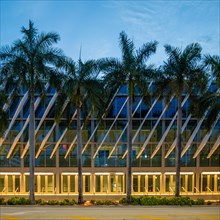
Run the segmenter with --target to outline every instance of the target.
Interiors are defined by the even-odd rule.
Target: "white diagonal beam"
[[[142,122],[135,134],[132,140],[132,144],[134,142],[137,136],[146,120],[151,111],[156,103],[158,101],[159,97],[155,99],[151,107],[148,111],[146,115],[145,116],[145,117]],[[120,140],[128,125],[128,122],[127,122],[124,129],[123,130],[121,134],[118,139],[113,148],[115,151],[115,149],[117,146]],[[122,157],[123,160],[126,155],[128,151],[127,148],[123,156]],[[111,151],[111,155],[113,152],[114,151]]]
[[[97,154],[101,147],[108,135],[115,123],[124,107],[127,102],[129,98],[128,96],[125,101],[120,110],[116,116],[113,122],[107,132],[100,144],[97,149],[93,157],[93,160],[95,158]]]
[[[66,128],[63,132],[56,144],[50,156],[50,160],[52,158],[60,144],[65,135],[68,130],[68,128]],[[71,119],[70,124],[72,121],[75,117],[77,113],[77,111],[76,109]],[[73,142],[75,143],[76,139],[74,138]],[[85,93],[84,98],[86,98],[87,94],[86,95]],[[72,147],[73,146],[72,142],[70,146]],[[70,152],[69,149],[68,151]],[[67,156],[66,154],[66,156],[65,159]]]
[[[154,101],[151,107],[148,111],[146,115],[145,116],[145,117],[140,125],[133,138],[132,137],[132,142],[133,144],[136,139],[138,135],[138,133],[139,133],[147,118],[155,105],[159,98],[158,96]]]
[[[0,139],[0,145],[1,147],[3,143],[7,137],[15,121],[23,106],[26,102],[28,98],[28,92],[26,92],[24,96],[22,98],[19,104],[19,105],[16,110],[10,123],[8,128],[4,133],[2,137]]]
[[[66,133],[68,129],[69,128],[65,128],[65,129],[59,139],[56,143],[56,144],[50,156],[50,160],[52,158],[60,144]],[[71,119],[72,122],[73,119],[76,115],[77,112],[76,109]]]
[[[69,147],[67,152],[66,153],[64,158],[66,159],[69,154],[71,151],[73,147],[73,146],[75,143],[77,139],[77,135],[76,133],[75,137],[71,143]],[[80,130],[81,128],[81,132],[83,128],[85,123],[84,122],[81,126]],[[87,117],[87,119],[90,117],[91,111],[90,111]]]
[[[73,147],[73,146],[75,143],[77,139],[77,134],[76,134],[68,149],[68,150],[65,155],[64,158],[65,159],[66,159]],[[80,126],[82,127],[80,128],[81,130],[82,131],[84,124]]]
[[[177,143],[177,137],[176,137],[168,151],[164,158],[166,159],[174,149]],[[187,125],[191,118],[191,113],[187,118],[181,129],[181,134],[182,134],[187,126]]]
[[[143,151],[144,151],[152,136],[155,130],[161,119],[166,111],[168,107],[170,102],[171,102],[174,97],[173,95],[171,98],[164,108],[164,109],[161,114],[156,123],[152,129],[146,140],[143,145],[141,149],[136,158],[138,159],[141,155]]]
[[[220,113],[219,113],[209,132],[205,136],[200,144],[200,145],[195,153],[193,157],[195,159],[201,151],[203,149],[212,133],[213,130],[216,124],[219,119],[220,115]]]
[[[8,153],[7,158],[9,158],[15,147],[17,143],[22,135],[28,124],[30,119],[30,113],[28,117],[25,122],[25,123],[22,128],[22,129],[19,133],[14,140],[12,145]],[[34,109],[35,111],[38,106],[41,100],[41,99],[42,98],[38,97],[34,104]]]
[[[125,126],[117,140],[115,144],[108,157],[108,159],[109,159],[116,148],[121,138],[128,126],[128,121]],[[139,102],[132,115],[132,117],[133,117],[139,107],[143,100],[143,98],[141,98]]]
[[[60,144],[68,129],[69,128],[65,128],[64,132],[63,132],[58,141],[57,141],[55,146],[50,156],[50,159],[52,159],[52,158]]]
[[[217,149],[220,145],[220,136],[219,136],[216,141],[209,153],[207,157],[209,159],[212,155]]]
[[[145,122],[148,116],[152,110],[157,101],[158,101],[159,97],[157,97],[154,101],[151,107],[148,111],[147,114],[146,114],[144,119],[136,132],[133,138],[132,139],[132,143],[134,143],[134,142],[137,137],[137,136]],[[127,148],[123,156],[122,157],[123,160],[124,158],[127,154],[128,153],[128,149]]]
[[[37,133],[39,130],[42,124],[51,108],[55,101],[58,95],[59,94],[55,93],[49,103],[39,123],[35,131],[35,135],[36,137]],[[30,141],[28,140],[27,144],[26,144],[24,149],[21,155],[21,158],[25,158],[24,157],[26,153],[29,148],[30,144]]]
[[[92,133],[90,137],[87,142],[82,151],[82,155],[84,153],[86,149],[94,135],[98,128],[101,121],[101,119],[97,124]],[[107,112],[110,107],[117,94],[119,90],[118,88],[117,90],[109,103],[109,105],[108,105],[106,110]],[[106,113],[104,113],[101,118],[103,119],[105,117]]]
[[[56,124],[56,122],[55,122],[45,137],[40,146],[35,157],[37,159],[44,147],[51,134],[52,133],[54,128],[55,128]]]
[[[178,114],[178,112],[177,110],[169,125],[163,135],[160,141],[154,151],[151,156],[151,159],[154,157],[159,150],[164,141],[172,126]],[[189,97],[189,96],[190,95],[186,96],[181,105],[181,107],[183,107],[185,103]]]
[[[53,130],[57,124],[57,122],[54,122],[54,123],[49,131],[42,142],[35,157],[35,158],[39,158],[38,157],[43,149],[45,145],[53,131]],[[66,100],[62,109],[61,112],[62,113],[66,107],[69,101],[70,100]]]
[[[186,144],[183,150],[182,149],[181,158],[182,158],[191,145],[194,139],[202,124],[204,120],[207,113],[207,111],[202,118],[201,118],[193,132]],[[166,156],[165,158],[167,158]]]

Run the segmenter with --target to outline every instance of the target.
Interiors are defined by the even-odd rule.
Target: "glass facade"
[[[161,100],[152,100],[149,107],[138,94],[133,105],[132,156],[132,194],[173,194],[175,190],[175,157],[176,135],[177,99],[173,98],[168,106]],[[82,154],[83,164],[83,190],[85,194],[126,194],[127,162],[127,133],[128,119],[127,108],[128,102],[126,86],[123,86],[116,95],[101,123],[94,116],[90,117],[88,122],[83,126],[82,131],[83,150]],[[35,103],[36,126],[35,130],[36,140],[35,150],[36,156],[35,167],[35,194],[78,194],[78,182],[76,148],[77,143],[76,134],[76,116],[72,121],[71,125],[67,126],[67,110],[65,109],[59,124],[54,120],[55,92],[53,88],[48,88],[46,98],[37,103],[40,98],[36,96]],[[183,106],[182,146],[181,167],[181,194],[210,193],[220,194],[220,150],[219,145],[220,119],[209,133],[204,126],[205,118],[203,121],[192,116],[189,112],[189,99]],[[0,140],[0,194],[27,194],[29,190],[29,144],[28,139],[29,101],[25,94],[19,94],[12,100],[7,110],[10,116],[9,126]],[[76,109],[71,109],[70,113],[74,115]],[[207,139],[203,138],[208,135]]]

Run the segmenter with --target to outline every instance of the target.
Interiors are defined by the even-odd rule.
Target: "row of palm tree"
[[[75,106],[77,118],[77,154],[78,176],[78,203],[83,203],[82,162],[82,154],[81,111],[91,115],[101,115],[112,94],[123,85],[127,85],[128,91],[128,121],[127,138],[128,142],[127,153],[127,202],[131,203],[131,184],[132,138],[132,107],[138,87],[138,93],[142,95],[147,102],[152,96],[149,90],[149,83],[153,81],[155,86],[154,94],[169,101],[172,96],[177,96],[178,102],[177,136],[176,157],[176,196],[180,195],[180,165],[181,143],[182,112],[181,105],[183,93],[187,93],[193,101],[201,96],[199,103],[206,103],[200,115],[210,106],[216,106],[211,110],[216,113],[210,116],[217,118],[219,113],[220,106],[219,92],[202,96],[207,89],[207,85],[210,78],[209,71],[213,72],[212,80],[217,81],[216,85],[220,88],[220,61],[219,56],[206,56],[204,63],[201,53],[202,47],[198,44],[190,44],[183,50],[166,44],[165,49],[168,59],[159,69],[152,65],[147,65],[148,59],[156,52],[157,42],[155,41],[144,44],[136,50],[133,40],[129,39],[125,32],[121,32],[119,38],[119,42],[122,54],[121,59],[115,58],[102,58],[98,60],[89,60],[83,63],[80,55],[79,60],[75,63],[71,58],[67,58],[61,50],[53,46],[60,39],[58,34],[53,32],[45,33],[39,33],[30,20],[28,28],[22,27],[23,38],[14,42],[11,46],[5,46],[0,49],[1,70],[0,81],[2,85],[1,99],[8,94],[12,87],[14,92],[27,88],[30,100],[30,118],[29,129],[30,151],[30,198],[31,204],[35,204],[34,187],[35,135],[35,122],[34,99],[36,91],[40,92],[42,96],[45,94],[45,84],[47,83],[56,88],[58,93],[56,113],[56,118],[58,121],[62,114],[64,105],[68,110]],[[2,131],[6,126],[6,122],[3,123],[6,113],[2,107],[7,98],[1,103],[0,121]],[[195,109],[199,107],[196,104],[193,111],[198,113]],[[70,117],[69,124],[72,122]],[[102,73],[100,77],[98,73]]]

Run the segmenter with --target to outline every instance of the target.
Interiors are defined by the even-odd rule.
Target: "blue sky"
[[[123,30],[133,39],[137,48],[144,43],[154,40],[160,42],[157,51],[150,61],[159,66],[166,58],[163,46],[167,44],[184,48],[188,44],[194,42],[200,43],[203,49],[203,54],[220,54],[220,0],[149,0],[123,1],[101,0],[97,1],[93,0],[84,1],[68,0],[0,0],[0,41],[1,45],[11,44],[15,40],[21,37],[20,30],[23,25],[27,27],[29,19],[33,20],[39,31],[56,31],[61,35],[61,41],[56,45],[64,50],[65,54],[71,57],[75,60],[78,59],[80,46],[82,45],[82,60],[102,58],[100,57],[120,57],[121,53],[118,44],[119,33]]]

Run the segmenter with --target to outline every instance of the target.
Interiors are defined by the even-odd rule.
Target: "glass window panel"
[[[121,175],[119,176],[118,177],[118,187],[117,185],[118,192],[122,192],[123,190],[123,176]]]
[[[13,192],[13,177],[14,176],[10,175],[8,177],[8,192]]]
[[[181,192],[185,192],[186,191],[185,186],[185,175],[181,175],[180,177],[181,191]]]
[[[85,178],[85,192],[90,192],[90,175],[86,175]]]
[[[20,176],[16,175],[15,178],[15,190],[16,192],[20,192]]]
[[[155,177],[156,191],[159,192],[160,192],[160,176],[158,175],[156,176]]]
[[[138,192],[138,177],[139,176],[135,175],[133,177],[133,190],[134,192]]]
[[[217,175],[217,191],[220,192],[220,175]]]
[[[75,192],[75,175],[71,175],[70,178],[70,192]]]
[[[28,192],[30,191],[30,177],[27,175],[25,175],[25,191]]]
[[[48,177],[48,190],[47,188],[48,192],[53,192],[53,177],[54,176],[50,175]]]
[[[96,192],[101,192],[101,176],[98,175],[95,177],[96,181],[96,185],[95,183],[96,188]]]
[[[41,188],[41,192],[45,192],[46,188],[45,190],[45,176],[43,175],[40,176]]]
[[[63,192],[68,192],[68,177],[69,176],[65,175],[63,177]]]
[[[111,191],[112,192],[116,192],[116,176],[111,175],[110,177]]]
[[[150,175],[148,177],[148,192],[153,192],[153,177],[154,176]]]
[[[0,178],[0,192],[3,192],[5,189],[5,176],[1,175]]]
[[[214,175],[210,175],[210,182],[209,187],[211,191],[214,191]]]
[[[169,192],[170,190],[170,176],[166,175],[166,181],[165,188],[166,192]]]
[[[202,191],[206,191],[207,189],[207,175],[202,175]]]
[[[146,176],[142,175],[140,177],[140,192],[145,192],[145,177]]]
[[[188,192],[192,192],[193,190],[193,181],[192,183],[193,179],[192,177],[194,177],[192,175],[188,175],[188,184],[187,189],[188,187]]]
[[[108,177],[109,176],[105,175],[103,177],[103,192],[107,192],[108,190]]]

